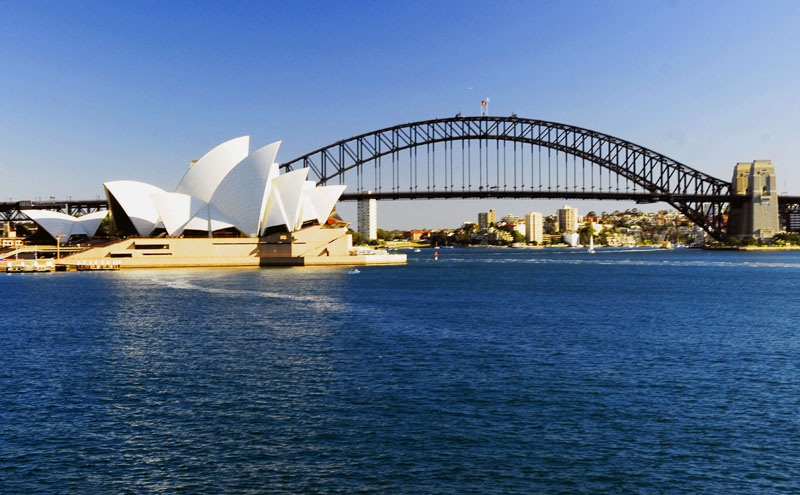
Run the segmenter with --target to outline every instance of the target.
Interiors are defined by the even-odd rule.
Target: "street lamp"
[[[57,260],[60,260],[60,247],[61,237],[62,237],[66,236],[64,234],[60,234],[56,236],[57,244]]]

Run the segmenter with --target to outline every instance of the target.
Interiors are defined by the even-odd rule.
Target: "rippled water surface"
[[[800,253],[754,253],[602,249],[593,255],[574,250],[442,250],[436,263],[431,250],[409,254],[408,266],[361,268],[361,274],[348,275],[346,268],[222,269],[0,275],[0,493],[800,493],[800,353],[798,336]]]

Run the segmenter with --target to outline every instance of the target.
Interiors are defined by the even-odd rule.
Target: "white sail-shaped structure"
[[[262,207],[266,194],[266,190],[270,175],[270,170],[281,142],[275,142],[260,149],[244,159],[225,176],[212,195],[210,202],[213,206],[225,215],[245,234],[249,236],[259,236],[259,229],[263,222],[264,211]]]
[[[216,209],[207,203],[191,196],[179,193],[160,193],[149,196],[152,201],[169,236],[178,236],[186,230],[204,231],[210,234],[216,231],[231,228],[235,225]]]
[[[93,238],[101,222],[108,214],[108,210],[103,210],[82,216],[83,217],[76,217],[55,211],[45,210],[28,209],[20,211],[48,233],[52,237],[66,243],[71,236],[78,235]]]
[[[335,185],[331,186],[319,186],[309,190],[303,191],[308,201],[313,207],[316,219],[320,225],[325,224],[333,209],[336,203],[343,193],[347,186],[345,185]],[[314,218],[308,218],[303,221],[312,220]]]
[[[249,155],[250,136],[242,136],[225,142],[212,149],[191,166],[179,183],[175,192],[186,194],[206,202],[210,202],[211,198],[224,178],[243,160]]]
[[[324,225],[346,186],[332,186],[316,187],[315,183],[307,180],[308,172],[306,168],[280,174],[276,158],[281,142],[274,142],[249,154],[250,136],[242,136],[218,145],[193,164],[180,181],[174,192],[168,192],[155,186],[135,181],[115,181],[104,184],[112,213],[118,230],[127,235],[147,236],[161,226],[172,237],[182,236],[187,231],[203,231],[212,236],[215,231],[235,229],[245,236],[254,237],[264,235],[267,229],[282,228],[291,232],[299,230],[308,222]]]
[[[289,231],[299,230],[297,224],[300,216],[304,189],[308,171],[307,167],[284,174],[272,179],[271,183],[270,194],[276,197],[276,206],[279,206],[278,211],[274,213],[272,211],[268,212],[269,217],[266,228],[285,225]]]
[[[165,193],[163,189],[143,182],[122,180],[104,183],[104,187],[111,212],[118,229],[133,230],[130,235],[147,236],[152,232],[159,222],[160,216],[151,199],[151,195]]]
[[[69,215],[63,213],[47,210],[21,210],[21,212],[36,223],[40,227],[44,229],[48,234],[54,238],[60,238],[65,242],[72,235],[77,223],[77,219]],[[82,228],[80,233],[86,234]]]
[[[87,214],[77,218],[77,222],[86,233],[89,238],[93,238],[95,235],[102,222],[108,215],[108,210],[99,210],[99,211]]]

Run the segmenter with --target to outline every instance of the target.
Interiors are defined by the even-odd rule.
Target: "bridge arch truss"
[[[401,124],[339,141],[282,164],[287,171],[303,167],[310,168],[310,177],[322,184],[337,183],[350,186],[343,199],[487,198],[555,198],[635,200],[641,202],[663,201],[672,205],[717,240],[726,237],[726,215],[732,199],[730,183],[711,176],[654,151],[622,139],[588,129],[553,122],[512,117],[456,117]]]

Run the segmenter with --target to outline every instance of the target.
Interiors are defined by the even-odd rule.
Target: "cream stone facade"
[[[557,210],[557,217],[560,231],[567,233],[576,232],[578,228],[578,212],[576,208],[573,208],[565,204],[562,208]]]
[[[764,239],[772,238],[780,230],[778,212],[779,207],[776,177],[773,164],[767,160],[759,160],[749,163],[738,163],[735,167],[732,182],[732,193],[741,196],[751,196],[751,198],[738,204],[732,204],[729,221],[730,233],[740,238],[752,236]]]
[[[529,243],[535,242],[538,244],[543,244],[543,215],[538,212],[530,212],[525,215],[526,237],[526,241]]]
[[[83,266],[113,262],[123,268],[148,268],[218,266],[281,266],[394,264],[406,262],[406,256],[386,253],[368,249],[355,250],[352,246],[352,239],[345,228],[329,228],[314,226],[292,233],[276,233],[260,238],[136,238],[124,239],[105,246],[88,249],[61,259],[57,263],[69,269],[77,269]]]

